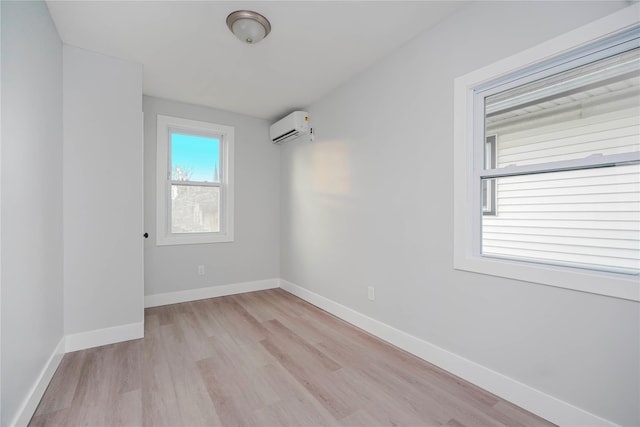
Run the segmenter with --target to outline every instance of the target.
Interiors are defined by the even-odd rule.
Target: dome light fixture
[[[240,10],[230,13],[226,20],[227,25],[234,35],[243,42],[249,44],[253,44],[257,43],[267,36],[271,30],[271,24],[266,18],[257,12],[245,10]]]

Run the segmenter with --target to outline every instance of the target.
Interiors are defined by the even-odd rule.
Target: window
[[[233,241],[233,150],[234,128],[210,123],[158,115],[157,122],[157,245],[226,242]]]
[[[622,14],[617,14],[512,58],[456,80],[456,179],[456,210],[455,263],[456,268],[631,299],[640,300],[639,274],[640,270],[640,30]],[[579,46],[573,46],[573,40],[593,40]],[[612,37],[612,25],[619,31]]]

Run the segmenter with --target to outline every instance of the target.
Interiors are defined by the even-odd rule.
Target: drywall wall
[[[279,210],[279,166],[280,156],[279,147],[270,143],[268,136],[269,121],[214,109],[145,96],[143,101],[145,145],[144,149],[145,199],[145,229],[151,236],[145,240],[145,295],[155,295],[225,285],[249,282],[279,277],[279,235],[280,231]],[[164,246],[156,246],[156,126],[158,114],[208,122],[235,127],[235,191],[234,198],[235,226],[233,242],[222,243]],[[198,265],[205,265],[205,275],[198,275]]]
[[[311,144],[287,144],[282,153],[281,201],[281,277],[286,280],[608,420],[625,425],[640,425],[639,394],[640,322],[639,303],[453,270],[453,87],[454,78],[532,46],[626,6],[625,2],[476,2],[461,11],[309,107],[317,140]],[[367,301],[367,286],[375,287],[376,301]]]
[[[1,333],[1,425],[10,425],[63,336],[62,200],[62,44],[44,2],[22,2],[2,1],[1,6],[2,117],[1,190],[1,262],[2,266]]]
[[[77,334],[143,322],[142,179],[142,69],[140,65],[65,45],[63,50],[64,74],[63,128],[64,132],[63,172],[65,334]]]

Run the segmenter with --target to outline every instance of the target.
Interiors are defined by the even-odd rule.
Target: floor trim
[[[531,412],[556,424],[566,426],[617,426],[611,422],[520,382],[435,345],[390,326],[281,278],[280,283],[282,289],[364,330],[381,339],[390,343],[480,387]]]
[[[63,336],[48,359],[34,384],[30,390],[13,420],[8,426],[27,426],[36,410],[39,403],[47,388],[65,353],[65,337]]]
[[[65,352],[71,352],[119,342],[142,338],[144,337],[144,322],[133,323],[79,333],[66,335]]]
[[[280,286],[280,280],[276,278],[269,279],[209,287],[151,295],[146,295],[144,299],[144,304],[145,308],[153,307],[171,304],[231,295],[262,290],[277,288]]]

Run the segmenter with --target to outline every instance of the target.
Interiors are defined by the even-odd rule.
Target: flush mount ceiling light
[[[249,44],[253,44],[257,43],[268,35],[271,30],[271,26],[268,20],[263,16],[256,12],[245,10],[239,10],[229,14],[226,21],[228,27],[235,36],[242,41]]]

